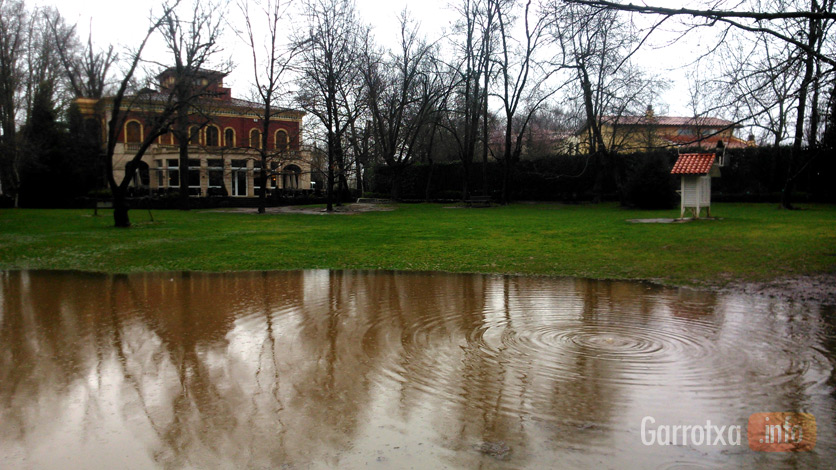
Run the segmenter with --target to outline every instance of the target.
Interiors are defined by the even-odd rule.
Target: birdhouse
[[[681,197],[681,218],[685,217],[686,211],[690,211],[695,219],[700,217],[702,209],[706,210],[706,215],[710,218],[711,194],[711,176],[719,176],[719,169],[715,168],[716,154],[712,153],[696,154],[681,154],[672,169],[670,174],[681,175],[681,187],[679,192]]]

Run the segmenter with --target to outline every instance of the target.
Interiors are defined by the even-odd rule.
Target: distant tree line
[[[54,7],[36,7],[30,9],[20,0],[0,0],[0,130],[0,189],[14,204],[37,205],[59,205],[102,185],[104,178],[104,163],[97,158],[99,145],[96,137],[98,130],[89,128],[71,104],[73,98],[79,96],[101,96],[104,90],[104,79],[115,59],[112,49],[94,50],[91,40],[85,44],[78,40],[74,27],[68,25]]]

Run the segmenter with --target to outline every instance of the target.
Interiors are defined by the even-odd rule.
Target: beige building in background
[[[651,106],[644,116],[603,116],[600,124],[602,136],[607,149],[612,152],[631,153],[663,148],[693,148],[714,149],[719,147],[726,148],[742,148],[755,146],[753,136],[748,140],[742,140],[734,135],[735,130],[742,126],[731,121],[710,117],[695,117],[656,116]],[[580,153],[589,153],[591,133],[588,125],[576,134]]]

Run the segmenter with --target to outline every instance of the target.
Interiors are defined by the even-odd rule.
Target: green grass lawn
[[[93,218],[90,210],[0,210],[0,269],[50,269],[119,272],[189,270],[216,271],[245,270],[279,270],[321,268],[507,273],[622,279],[652,279],[672,284],[720,285],[733,280],[767,280],[780,277],[836,271],[836,206],[810,205],[799,211],[779,210],[775,204],[715,204],[712,213],[724,220],[671,224],[629,224],[627,218],[678,217],[678,211],[627,211],[613,204],[572,206],[555,204],[519,205],[481,209],[453,209],[433,204],[399,205],[395,211],[344,215],[226,213],[206,211],[153,211],[155,222],[150,222],[147,211],[131,210],[132,229],[113,229],[110,211]]]

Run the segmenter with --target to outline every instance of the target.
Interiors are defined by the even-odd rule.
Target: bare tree
[[[497,14],[499,43],[496,64],[498,71],[498,84],[501,92],[494,94],[502,101],[502,110],[505,126],[501,153],[495,156],[503,165],[503,174],[501,198],[503,203],[508,203],[508,186],[514,167],[515,162],[519,160],[525,136],[530,120],[543,104],[549,98],[558,90],[555,86],[548,90],[547,82],[556,69],[542,68],[535,55],[545,41],[546,15],[540,12],[533,12],[530,0],[526,0],[521,12],[516,11],[517,3],[513,1],[492,0],[497,2],[496,10]],[[522,24],[522,35],[518,40],[513,37],[514,19],[518,14]]]
[[[419,38],[417,26],[409,17],[405,9],[399,17],[400,34],[397,51],[376,51],[370,41],[366,42],[361,70],[365,84],[367,105],[374,152],[393,172],[392,198],[400,198],[399,188],[402,171],[413,162],[418,152],[418,140],[426,126],[430,125],[430,115],[441,96],[439,78],[433,71],[431,61],[435,52],[434,46]]]
[[[618,147],[616,132],[606,137],[601,128],[605,115],[616,124],[621,117],[641,115],[651,96],[663,83],[649,76],[629,61],[644,41],[623,18],[615,12],[574,5],[567,5],[556,10],[551,32],[559,45],[561,53],[554,61],[556,66],[569,70],[574,77],[570,78],[576,88],[586,120],[587,139],[590,153],[608,155],[612,149]],[[658,27],[658,23],[650,29]]]
[[[345,178],[346,165],[345,152],[345,140],[349,127],[360,114],[361,106],[358,92],[363,87],[359,71],[359,38],[369,32],[361,26],[352,0],[305,0],[303,7],[303,15],[306,21],[303,29],[296,34],[296,43],[300,49],[300,75],[298,101],[303,109],[317,118],[326,135],[327,171],[326,194],[328,212],[333,211],[334,198],[333,191],[337,176],[342,189],[346,187]]]
[[[287,110],[280,104],[285,92],[284,86],[286,78],[300,49],[306,45],[303,43],[285,45],[281,44],[282,23],[287,18],[287,6],[281,4],[279,0],[266,0],[262,3],[254,2],[258,7],[257,17],[263,17],[267,28],[265,37],[258,37],[249,7],[250,1],[239,1],[239,7],[244,16],[246,28],[244,35],[244,39],[252,53],[253,70],[255,79],[255,92],[262,107],[259,116],[261,124],[261,142],[257,149],[261,165],[258,213],[265,213],[266,199],[266,189],[268,177],[275,176],[274,170],[282,167],[284,163],[299,157],[291,149],[290,142],[283,146],[277,141],[272,153],[268,146],[271,120]],[[289,140],[299,142],[300,135],[289,136]],[[263,55],[259,52],[263,47]]]
[[[73,43],[72,29],[67,26],[55,7],[35,7],[30,12],[22,1],[0,0],[0,118],[2,133],[0,137],[0,188],[15,199],[17,206],[20,181],[20,168],[25,162],[34,158],[33,148],[38,146],[37,139],[25,142],[19,137],[18,126],[29,126],[36,97],[42,103],[56,103],[59,111],[65,107],[71,97],[63,77],[57,52],[59,42],[50,32],[51,25]]]
[[[222,4],[194,0],[185,13],[179,6],[179,0],[174,0],[165,6],[169,13],[165,17],[160,30],[173,63],[170,67],[172,82],[168,87],[177,109],[177,116],[170,130],[177,140],[179,151],[179,168],[186,170],[189,166],[189,146],[197,143],[200,131],[210,120],[212,103],[207,98],[213,97],[215,93],[211,90],[212,80],[205,80],[208,66],[222,50],[220,41],[223,31]],[[180,171],[180,207],[185,210],[189,210],[189,171]],[[226,71],[215,67],[211,73],[217,75],[225,75]]]
[[[800,81],[801,62],[793,47],[787,44],[778,42],[766,35],[761,35],[753,41],[744,43],[742,37],[736,48],[730,47],[723,56],[722,64],[725,70],[719,81],[719,88],[714,95],[715,101],[719,106],[729,106],[729,99],[738,119],[750,120],[754,127],[762,131],[772,146],[777,147],[789,137],[790,124],[797,99],[796,91]]]
[[[622,120],[644,115],[643,111],[664,84],[630,62],[633,56],[650,33],[660,26],[661,21],[651,25],[648,30],[639,32],[616,11],[577,5],[555,5],[552,26],[552,34],[560,49],[560,54],[554,58],[554,66],[569,71],[570,86],[575,89],[574,95],[578,97],[585,121],[587,151],[598,169],[595,185],[596,198],[602,197],[605,180],[611,179],[618,188],[620,184],[613,155],[622,145],[632,137],[615,130]],[[611,131],[605,134],[603,124],[608,124]]]
[[[795,121],[793,137],[793,150],[782,197],[782,205],[786,208],[792,208],[791,199],[795,180],[820,152],[813,152],[805,163],[800,162],[803,145],[816,146],[820,125],[819,101],[822,94],[821,88],[827,81],[825,77],[833,74],[836,67],[836,61],[825,44],[832,35],[827,34],[836,19],[834,0],[795,0],[716,2],[706,9],[676,9],[599,0],[563,0],[569,4],[576,4],[602,11],[626,11],[659,16],[665,19],[675,17],[694,20],[688,28],[720,28],[720,33],[724,38],[730,30],[755,35],[766,35],[789,46],[799,62],[799,81],[792,94],[795,98]],[[768,66],[766,70],[774,72],[774,67]],[[810,130],[805,134],[805,127]],[[731,7],[724,9],[728,3]]]
[[[450,87],[447,98],[443,101],[447,106],[440,124],[456,143],[458,159],[462,162],[463,174],[462,199],[468,199],[471,189],[469,185],[478,144],[481,140],[484,145],[485,125],[480,136],[480,126],[487,118],[486,105],[487,95],[486,86],[489,82],[491,41],[494,25],[496,4],[488,0],[463,0],[457,8],[459,19],[456,29],[455,57],[448,67],[446,72],[451,79],[447,81]]]
[[[816,0],[810,2],[811,9],[764,11],[754,9],[746,10],[744,2],[737,1],[733,2],[734,8],[726,10],[721,9],[724,2],[716,2],[709,8],[705,9],[669,8],[644,5],[625,4],[616,2],[599,0],[563,0],[564,3],[583,5],[595,8],[658,15],[668,18],[678,16],[690,17],[702,20],[701,24],[694,26],[706,26],[711,27],[720,24],[745,31],[768,34],[797,47],[806,53],[811,54],[832,66],[836,66],[836,59],[819,52],[804,39],[807,35],[802,35],[802,39],[789,35],[777,28],[762,25],[762,22],[779,22],[787,20],[818,21],[831,21],[836,20],[836,13],[828,6],[829,1],[820,2]],[[742,7],[739,11],[736,7]]]
[[[118,88],[114,96],[108,99],[107,133],[104,158],[108,183],[112,193],[114,210],[114,226],[125,228],[131,226],[128,214],[127,191],[142,158],[145,153],[158,137],[168,132],[178,114],[180,107],[188,104],[174,100],[174,94],[169,93],[161,99],[139,93],[132,95],[127,94],[137,68],[142,60],[142,55],[152,35],[168,21],[168,16],[179,3],[175,2],[164,6],[162,13],[157,19],[153,18],[144,38],[137,48],[127,54],[130,60],[127,64]],[[116,181],[113,158],[120,133],[132,109],[138,107],[142,100],[148,109],[153,107],[153,111],[146,116],[147,131],[133,158],[126,163],[125,174],[121,181]]]
[[[113,46],[109,46],[104,50],[97,49],[93,44],[92,28],[88,35],[87,43],[83,46],[78,43],[76,35],[76,27],[64,27],[57,21],[49,21],[49,29],[54,39],[54,44],[70,89],[76,98],[101,98],[104,94],[108,81],[110,70],[118,58]]]
[[[17,193],[20,180],[19,171],[20,155],[18,151],[17,138],[18,116],[21,110],[21,88],[24,78],[24,60],[27,27],[29,20],[29,16],[22,1],[16,0],[0,0],[0,129],[2,133],[0,137],[0,191],[14,198],[17,206]]]

